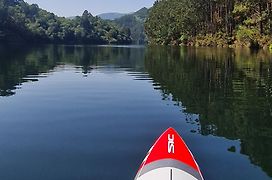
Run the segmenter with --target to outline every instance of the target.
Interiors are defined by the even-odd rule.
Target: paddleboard
[[[142,163],[134,180],[204,180],[199,167],[193,156],[191,152],[179,134],[172,128],[170,128],[162,134],[151,148]]]

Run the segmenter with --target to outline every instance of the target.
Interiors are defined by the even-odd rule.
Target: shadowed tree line
[[[199,121],[201,128],[200,133],[204,135],[213,135],[225,137],[229,139],[240,139],[241,143],[241,153],[249,156],[251,162],[261,167],[268,175],[272,176],[272,161],[270,153],[272,149],[272,81],[272,56],[261,50],[258,54],[245,50],[213,49],[188,49],[153,47],[148,49],[145,62],[145,67],[156,84],[160,84],[163,97],[172,96],[177,105],[182,105],[182,109],[187,113],[199,114]]]
[[[128,30],[131,35],[132,41],[137,44],[143,44],[147,43],[147,37],[145,33],[144,27],[144,23],[146,20],[148,16],[149,9],[145,8],[143,8],[132,14],[128,14],[119,18],[114,20],[115,23],[124,28]]]

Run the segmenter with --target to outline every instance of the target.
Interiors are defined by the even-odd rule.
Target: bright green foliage
[[[258,29],[250,29],[244,26],[239,26],[236,34],[238,40],[246,42],[254,41],[254,38],[255,40],[258,35],[259,37],[259,33]]]
[[[272,51],[272,44],[269,45],[269,50]]]
[[[100,44],[114,43],[125,44],[131,43],[131,37],[127,34],[125,34],[123,29],[114,24],[93,16],[88,11],[84,11],[83,15],[71,19],[60,17],[39,8],[37,4],[30,5],[22,0],[0,0],[0,40],[5,41],[16,41],[39,42],[68,43],[76,44],[77,43]],[[1,32],[5,34],[5,36],[1,36]]]

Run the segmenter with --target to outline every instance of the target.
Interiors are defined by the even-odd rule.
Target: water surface
[[[129,46],[51,46],[34,47],[20,46],[0,46],[0,180],[37,180],[56,180],[95,179],[104,180],[113,179],[120,180],[133,179],[139,166],[147,151],[161,133],[170,126],[174,127],[182,136],[194,154],[203,172],[205,179],[272,179],[272,70],[272,56],[267,52],[250,52],[246,50],[215,49],[203,48],[192,49],[180,48]]]

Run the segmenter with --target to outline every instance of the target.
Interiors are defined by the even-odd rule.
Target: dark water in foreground
[[[132,180],[144,156],[157,137],[169,126],[175,127],[185,140],[195,156],[203,172],[205,179],[211,180],[250,179],[272,179],[272,55],[266,52],[253,53],[245,50],[211,49],[194,49],[151,47],[115,47],[49,46],[31,48],[30,47],[0,47],[0,180]]]

